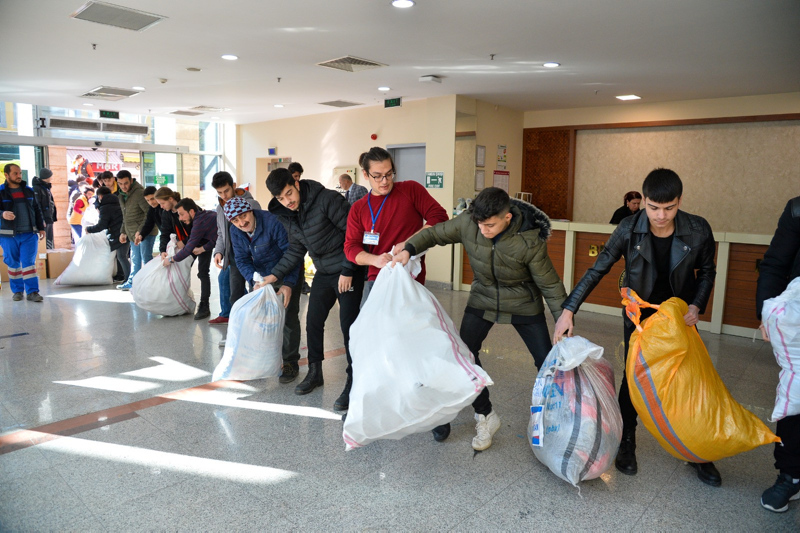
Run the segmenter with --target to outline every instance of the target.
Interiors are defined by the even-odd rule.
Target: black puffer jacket
[[[275,199],[270,200],[268,210],[279,219],[286,229],[289,236],[290,245],[280,262],[272,269],[272,273],[281,280],[302,262],[307,250],[312,259],[318,273],[351,276],[357,271],[357,266],[346,259],[344,252],[344,243],[350,204],[338,193],[313,180],[301,180],[299,184],[300,196],[300,208],[296,211],[287,209]]]
[[[106,194],[98,204],[99,216],[99,220],[97,224],[86,228],[86,233],[97,233],[107,229],[110,248],[113,251],[122,246],[119,239],[123,223],[123,215],[118,196],[113,194]]]
[[[40,179],[39,177],[34,177],[32,181],[32,187],[34,191],[35,197],[40,207],[44,221],[48,225],[50,225],[57,221],[57,211],[51,190],[52,184]]]
[[[779,220],[777,229],[760,265],[756,299],[756,314],[760,321],[764,301],[777,296],[781,294],[792,280],[800,276],[800,197],[796,197],[788,202]]]
[[[626,267],[624,285],[636,291],[639,296],[647,300],[651,294],[657,277],[657,271],[654,261],[654,247],[650,230],[649,219],[643,209],[634,215],[623,220],[607,241],[604,249],[599,255],[594,265],[586,272],[561,307],[575,313],[586,298],[602,278],[621,257],[625,257]],[[702,314],[705,310],[713,287],[716,271],[714,260],[715,244],[712,230],[706,219],[679,210],[676,216],[670,259],[670,284],[674,294],[688,304],[697,306]]]

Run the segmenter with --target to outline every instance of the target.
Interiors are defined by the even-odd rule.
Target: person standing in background
[[[360,185],[354,183],[352,177],[346,173],[339,176],[339,182],[340,186],[345,192],[345,198],[351,206],[353,204],[358,200],[368,194],[368,192],[366,188]]]
[[[301,164],[297,162],[291,162],[287,168],[296,182],[299,182],[304,171],[304,170]]]
[[[90,201],[94,194],[94,189],[85,182],[79,185],[80,195],[75,201],[68,221],[72,228],[75,236],[79,239],[82,235],[82,227],[81,223],[86,210],[87,210],[90,205]]]
[[[612,224],[618,224],[625,218],[634,214],[639,211],[642,199],[642,195],[636,191],[630,191],[624,195],[624,205],[615,211],[609,223]]]
[[[119,202],[123,216],[123,225],[120,237],[120,241],[123,247],[127,248],[131,257],[131,264],[128,271],[129,275],[125,277],[124,283],[116,287],[120,290],[131,290],[134,278],[145,262],[142,254],[143,248],[135,242],[135,235],[145,221],[151,207],[144,197],[142,185],[135,181],[128,170],[120,170],[116,179],[119,189]],[[152,247],[149,255],[152,259]],[[155,236],[155,229],[150,232]],[[118,256],[123,256],[124,252]]]
[[[53,226],[57,219],[57,211],[51,189],[52,186],[51,181],[53,174],[51,170],[47,168],[43,168],[40,173],[40,177],[34,177],[32,181],[32,187],[34,191],[36,200],[40,208],[46,226],[45,230],[46,236],[46,249],[54,249],[54,230]]]

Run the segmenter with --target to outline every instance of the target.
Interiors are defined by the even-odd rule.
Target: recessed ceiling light
[[[199,72],[203,69],[195,67],[194,67],[187,67],[186,70],[190,72]]]
[[[636,95],[632,94],[630,95],[626,95],[616,96],[617,99],[625,101],[632,100],[637,100],[642,98]]]
[[[145,89],[145,87],[139,86],[135,86],[131,88],[133,89],[131,90],[144,91]]]
[[[213,120],[219,120],[220,117],[215,116],[211,116],[213,117],[209,117]]]
[[[220,57],[225,60],[233,61],[238,59],[238,56],[231,54],[225,54]]]
[[[91,107],[95,105],[91,103],[83,103],[84,106]]]
[[[394,7],[401,8],[409,8],[415,5],[415,2],[412,0],[392,0],[392,4]]]
[[[387,92],[391,90],[391,88],[387,86],[382,86],[377,89],[382,92]]]
[[[274,104],[274,107],[277,108],[282,108],[285,106],[282,104]]]
[[[544,67],[549,68],[556,68],[560,66],[561,66],[561,64],[557,62],[547,62],[543,64]]]

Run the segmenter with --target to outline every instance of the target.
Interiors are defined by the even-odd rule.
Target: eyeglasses
[[[386,174],[383,176],[376,176],[368,173],[369,177],[379,183],[383,182],[385,180],[391,182],[393,179],[395,175],[394,171],[390,171],[390,172]]]

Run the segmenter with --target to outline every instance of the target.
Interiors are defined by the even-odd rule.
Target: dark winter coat
[[[764,301],[777,296],[783,292],[791,281],[800,275],[800,197],[796,197],[788,202],[778,222],[778,226],[768,249],[760,265],[756,299],[756,314],[760,321]]]
[[[179,221],[178,213],[167,212],[157,205],[156,207],[150,207],[145,220],[138,232],[144,237],[151,234],[156,226],[158,227],[161,233],[159,244],[159,249],[161,253],[166,253],[171,234],[176,234],[178,240],[186,242],[191,231],[191,224],[186,225]]]
[[[407,240],[406,248],[413,256],[435,245],[444,245],[461,242],[468,255],[474,276],[467,306],[474,309],[482,310],[484,319],[500,323],[522,323],[521,317],[535,316],[544,313],[543,297],[556,320],[562,312],[561,305],[566,297],[566,291],[548,255],[546,242],[552,232],[549,218],[535,206],[520,200],[512,199],[511,211],[512,218],[507,230],[494,240],[484,237],[468,212],[424,230]]]
[[[123,214],[120,205],[119,197],[113,194],[106,194],[98,204],[99,220],[97,224],[86,228],[86,233],[97,233],[107,229],[111,251],[115,250],[123,245],[119,240],[123,224]]]
[[[345,258],[344,243],[350,205],[341,194],[326,188],[318,182],[311,180],[301,180],[299,184],[300,194],[300,208],[296,211],[287,209],[275,199],[270,202],[268,210],[282,222],[289,236],[289,248],[279,263],[272,269],[272,273],[280,280],[301,263],[307,250],[319,274],[338,274],[351,277],[359,268]]]
[[[625,257],[626,270],[623,285],[633,289],[641,297],[647,301],[654,288],[657,275],[657,268],[654,261],[654,248],[649,220],[644,209],[623,220],[609,238],[594,264],[583,276],[562,306],[575,313],[601,279],[621,257]],[[674,295],[682,299],[689,305],[696,305],[702,314],[705,310],[713,287],[716,271],[714,260],[716,248],[712,230],[706,219],[679,210],[674,221],[675,225],[670,256],[669,281]]]
[[[289,248],[288,236],[284,227],[270,212],[262,210],[253,211],[256,221],[256,226],[251,237],[246,233],[234,226],[231,227],[230,236],[237,268],[246,281],[253,284],[253,275],[257,272],[263,277],[276,273],[274,269]],[[300,268],[295,268],[285,276],[277,276],[280,282],[294,288],[300,279]]]
[[[16,225],[15,220],[7,220],[1,216],[3,211],[14,211],[14,200],[11,192],[20,190],[19,188],[15,189],[9,188],[7,182],[3,182],[0,186],[0,236],[6,236],[13,237],[16,233]],[[42,213],[35,196],[33,189],[27,186],[26,182],[22,181],[21,185],[21,189],[24,195],[29,212],[29,218],[33,225],[34,232],[40,231],[44,231],[46,225],[43,219]]]
[[[51,190],[52,184],[45,181],[35,176],[32,181],[32,186],[36,200],[41,210],[44,221],[47,225],[50,225],[57,221],[57,210]]]

